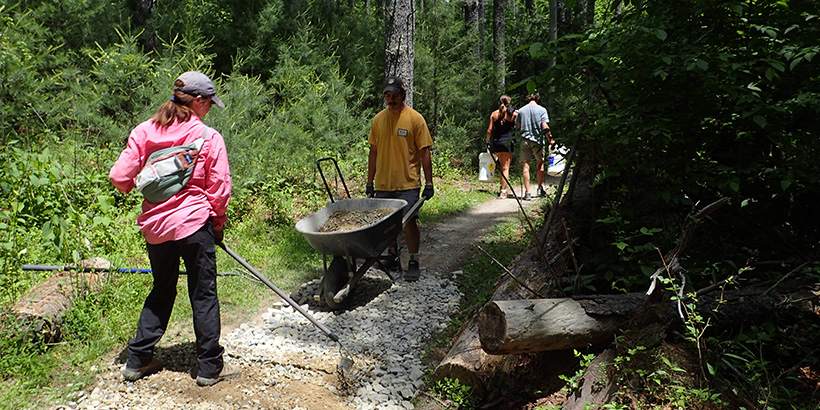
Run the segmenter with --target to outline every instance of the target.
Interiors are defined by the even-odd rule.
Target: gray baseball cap
[[[404,82],[402,78],[395,76],[390,76],[385,81],[384,92],[390,91],[394,94],[402,94],[406,93],[406,90]]]
[[[224,108],[225,106],[223,102],[215,95],[216,91],[213,83],[209,77],[202,73],[197,71],[189,71],[180,75],[175,82],[174,91],[180,91],[187,94],[195,96],[211,97],[213,102],[219,107]]]

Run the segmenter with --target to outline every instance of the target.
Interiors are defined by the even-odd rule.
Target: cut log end
[[[479,315],[478,324],[480,330],[480,341],[482,348],[487,352],[493,352],[498,350],[504,343],[504,339],[507,333],[506,316],[503,310],[497,305],[493,303],[488,303]]]

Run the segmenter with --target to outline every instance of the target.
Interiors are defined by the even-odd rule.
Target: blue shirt
[[[549,119],[547,111],[545,108],[537,104],[527,104],[518,110],[519,114],[516,120],[520,127],[522,138],[541,144],[545,144],[544,139],[544,135],[542,127],[543,122],[549,124]]]

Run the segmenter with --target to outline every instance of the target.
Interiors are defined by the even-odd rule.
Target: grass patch
[[[151,274],[112,273],[105,280],[102,290],[76,298],[74,307],[64,313],[63,337],[59,343],[48,344],[31,341],[15,332],[10,319],[6,318],[0,343],[0,401],[0,408],[43,408],[57,400],[64,400],[75,392],[89,388],[93,384],[97,369],[108,365],[124,352],[128,339],[132,337],[145,298],[152,286]],[[295,221],[281,222],[266,201],[235,198],[237,213],[231,215],[225,233],[225,242],[278,287],[288,292],[305,282],[322,276],[322,255],[313,249],[295,228]],[[247,280],[251,275],[226,253],[217,250],[217,267],[219,272],[240,275],[219,277],[218,286],[224,329],[229,332],[227,324],[256,314],[264,302],[277,296],[265,285]],[[123,210],[113,222],[105,244],[97,246],[93,242],[86,255],[106,257],[114,267],[149,268],[149,264],[143,236],[133,223],[138,213],[138,206],[133,210]],[[421,208],[420,215],[422,223],[433,223],[478,205],[494,196],[482,186],[440,180],[436,188],[436,195]],[[160,343],[165,346],[192,341],[191,308],[188,301],[186,276],[181,276],[177,288],[178,292],[168,330]],[[44,272],[24,272],[18,268],[18,275],[29,278],[17,285],[30,287],[51,275]],[[8,311],[15,300],[26,291],[22,288],[14,294],[7,294],[3,301],[3,310]],[[304,203],[309,208],[321,208],[323,201]],[[28,248],[34,254],[39,254],[39,250],[33,245]],[[61,261],[46,261],[57,265]]]
[[[504,274],[504,267],[508,266],[517,255],[522,252],[529,242],[525,233],[525,228],[519,218],[494,226],[480,244],[481,248],[498,261],[503,267],[493,261],[485,254],[477,250],[472,251],[471,255],[467,257],[468,262],[463,266],[463,273],[455,280],[461,291],[465,295],[462,306],[466,310],[480,306],[487,302],[492,295],[494,286],[499,277]]]
[[[486,190],[486,187],[468,183],[453,183],[451,184],[441,184],[437,185],[435,195],[420,208],[419,217],[419,222],[423,224],[437,222],[453,215],[461,213],[482,203],[494,197],[490,192]]]
[[[106,279],[101,291],[74,298],[74,306],[63,314],[62,341],[50,344],[34,341],[21,333],[12,319],[5,315],[0,338],[0,408],[42,408],[58,398],[63,399],[93,383],[97,369],[108,364],[124,351],[128,339],[133,336],[144,300],[152,286],[151,274],[112,273]],[[272,213],[260,201],[244,206],[247,212],[226,228],[226,243],[279,287],[286,291],[321,275],[321,257],[294,228],[294,223],[283,226],[274,223],[266,216]],[[224,324],[257,312],[262,302],[276,295],[261,283],[250,282],[246,276],[220,276],[217,282]],[[121,243],[117,251],[93,248],[92,253],[110,260],[115,267],[149,267],[143,236],[135,229],[133,213],[124,212],[122,220],[116,220],[114,225],[124,227],[111,233]],[[187,290],[187,276],[180,276],[177,288],[178,292],[168,330],[160,343],[164,345],[180,343],[194,339]],[[217,265],[219,272],[241,272],[245,270],[225,252],[217,250]],[[51,275],[43,272],[26,272],[19,270],[18,275],[29,278],[23,285],[33,286]],[[16,297],[8,297],[3,304],[3,311],[9,311]]]

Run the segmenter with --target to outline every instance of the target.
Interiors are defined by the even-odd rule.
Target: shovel
[[[239,263],[249,271],[290,305],[324,333],[332,340],[339,344],[341,360],[337,366],[337,370],[342,378],[351,369],[354,363],[350,355],[344,347],[336,334],[331,331],[325,326],[317,321],[313,316],[294,301],[284,292],[276,286],[254,268],[250,264],[237,254],[223,242],[220,241],[216,243]]]

